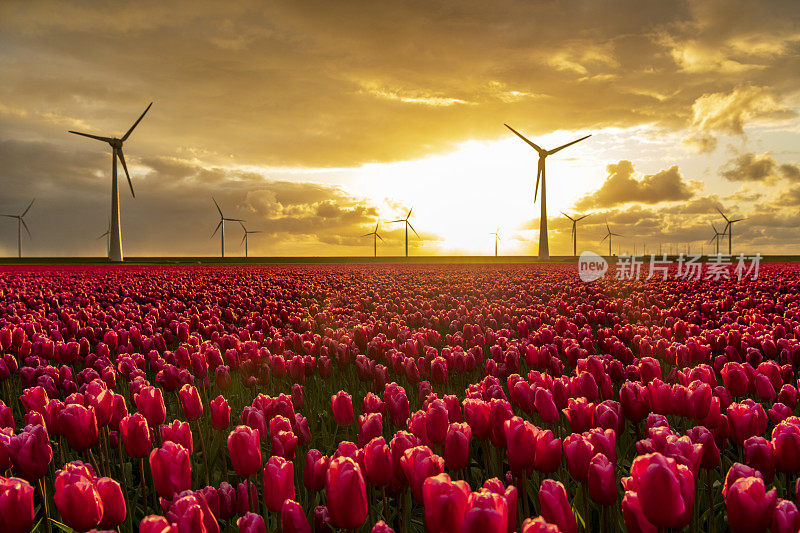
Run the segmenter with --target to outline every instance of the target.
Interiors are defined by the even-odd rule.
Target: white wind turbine
[[[28,227],[24,220],[25,215],[27,214],[36,199],[34,198],[23,212],[19,215],[13,215],[5,214],[0,216],[16,219],[18,224],[18,257],[22,259],[22,236],[21,231],[22,227],[24,227],[29,236],[32,237]]]
[[[245,221],[243,219],[229,218],[225,218],[219,206],[214,198],[212,196],[212,201],[213,201],[218,211],[220,216],[220,220],[214,232],[211,237],[212,239],[217,232],[217,231],[221,230],[221,257],[224,258],[225,256],[225,244],[224,221],[235,221],[241,223]]]

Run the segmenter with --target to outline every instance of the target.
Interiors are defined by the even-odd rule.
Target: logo
[[[591,251],[585,251],[580,254],[578,265],[578,272],[581,280],[588,283],[596,280],[604,276],[608,269],[608,263],[603,257]]]

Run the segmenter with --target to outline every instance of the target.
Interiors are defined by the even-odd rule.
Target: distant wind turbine
[[[720,237],[724,237],[726,233],[725,232],[719,233],[715,225],[712,223],[712,227],[714,231],[714,236],[709,240],[709,244],[713,242],[715,242],[716,246],[716,254],[719,255],[719,239]]]
[[[261,230],[247,230],[242,221],[239,221],[240,224],[244,233],[243,238],[240,244],[241,246],[242,242],[245,246],[245,257],[248,258],[248,234],[261,233]]]
[[[416,236],[421,239],[421,238],[409,221],[409,219],[414,208],[412,207],[405,218],[389,222],[394,223],[405,222],[405,256],[408,257],[408,232],[409,226]]]
[[[588,214],[574,218],[570,216],[563,212],[560,213],[568,219],[573,222],[572,223],[571,238],[573,242],[573,255],[577,256],[576,252],[577,248],[576,243],[577,243],[576,232],[576,228],[577,222],[591,215]]]
[[[117,178],[117,159],[121,163],[125,172],[133,198],[135,196],[122,149],[124,142],[128,139],[132,132],[152,106],[152,101],[145,110],[124,135],[120,138],[103,137],[71,130],[68,132],[108,143],[112,148],[112,177],[111,200],[111,217],[110,240],[109,252],[108,257],[109,261],[119,262],[123,261],[122,243],[119,206],[119,198]]]
[[[220,220],[214,232],[211,237],[212,239],[219,229],[221,232],[221,257],[224,258],[225,256],[225,245],[224,222],[227,221],[245,222],[241,219],[229,218],[225,218],[219,206],[216,201],[212,195],[212,199],[218,211],[220,216]]]
[[[601,243],[607,239],[608,239],[609,245],[609,256],[613,255],[612,254],[612,247],[611,236],[621,236],[623,235],[617,233],[611,232],[610,228],[607,222],[606,221],[607,233],[603,238],[601,241]]]
[[[539,183],[541,179],[542,202],[541,203],[540,227],[539,240],[539,258],[545,259],[549,258],[549,245],[547,231],[546,187],[546,183],[545,160],[547,156],[552,155],[565,148],[586,139],[592,135],[588,135],[563,145],[551,150],[545,150],[534,143],[515,130],[507,124],[504,125],[525,142],[536,150],[539,155],[537,174],[537,180],[534,192],[535,193],[534,202],[536,201],[539,188]]]
[[[494,235],[495,237],[495,257],[499,256],[498,255],[498,241],[502,239],[500,239],[499,231],[499,227],[498,227],[495,232],[490,233],[490,235]]]
[[[717,206],[716,210],[720,213],[727,223],[723,232],[723,236],[727,232],[729,239],[729,246],[728,255],[731,255],[732,243],[732,227],[733,223],[738,222],[744,220],[744,218],[730,220]]]
[[[106,237],[107,253],[110,246],[110,228],[111,224],[109,219],[109,223],[105,232],[97,237],[98,240],[104,238],[102,237]]]
[[[384,242],[381,236],[378,234],[379,220],[378,220],[375,227],[374,231],[366,234],[362,235],[362,237],[373,236],[374,257],[377,257],[377,240],[379,239]]]
[[[24,220],[25,215],[27,214],[36,199],[34,198],[23,212],[19,215],[11,215],[7,214],[1,215],[5,217],[17,219],[18,225],[18,257],[22,259],[22,236],[21,231],[22,227],[24,227],[29,236],[32,237],[28,227]]]

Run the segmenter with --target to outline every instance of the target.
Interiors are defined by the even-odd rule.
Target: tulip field
[[[229,532],[478,532],[482,533],[714,531],[796,533],[800,528],[800,420],[797,401],[800,360],[800,265],[762,264],[758,279],[615,279],[613,273],[589,284],[580,281],[575,264],[449,265],[16,267],[0,269],[0,532],[54,531]]]

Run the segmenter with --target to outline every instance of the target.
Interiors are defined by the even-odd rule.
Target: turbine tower
[[[24,220],[24,217],[28,212],[36,199],[34,198],[23,212],[19,215],[10,215],[6,214],[1,216],[17,219],[18,225],[18,257],[22,259],[22,237],[21,230],[23,225],[30,238],[31,234]]]
[[[494,235],[495,237],[495,243],[494,241],[495,247],[495,257],[499,256],[498,255],[498,241],[501,240],[499,234],[499,227],[498,227],[495,232],[490,233],[490,235]]]
[[[745,219],[743,218],[730,220],[717,206],[717,210],[722,216],[726,220],[726,225],[723,234],[727,233],[729,238],[729,246],[728,255],[732,254],[731,250],[732,248],[732,224],[741,221]]]
[[[108,261],[119,262],[123,261],[122,243],[120,219],[119,204],[119,198],[117,176],[117,159],[121,163],[126,175],[132,195],[135,199],[135,196],[122,149],[124,142],[128,139],[132,132],[152,106],[152,101],[141,115],[121,138],[112,137],[103,137],[71,130],[68,132],[108,143],[112,149],[112,176],[111,199],[111,216],[110,243],[108,257]]]
[[[374,231],[366,234],[362,235],[362,237],[369,236],[373,236],[374,257],[377,257],[377,238],[384,242],[381,236],[378,234],[379,220],[378,220],[375,227]]]
[[[224,258],[225,256],[225,246],[224,223],[226,221],[236,221],[241,223],[245,221],[241,219],[229,218],[225,218],[219,206],[216,201],[212,195],[212,199],[218,211],[220,216],[220,220],[214,232],[211,237],[212,239],[219,229],[221,232],[221,257]]]
[[[573,242],[573,255],[577,257],[577,251],[576,253],[577,247],[576,245],[577,241],[577,235],[576,228],[577,222],[589,216],[589,214],[581,216],[577,218],[573,218],[565,213],[561,212],[562,215],[569,219],[572,223],[571,237]]]
[[[420,239],[421,238],[409,221],[410,216],[412,211],[413,211],[413,207],[412,207],[405,218],[389,222],[392,223],[405,222],[405,256],[408,257],[408,232],[409,226],[416,236]]]
[[[245,244],[245,258],[248,258],[248,235],[255,233],[261,233],[261,230],[247,230],[242,221],[239,221],[240,224],[244,233],[243,238],[240,244]]]
[[[609,227],[607,222],[606,221],[607,233],[603,238],[601,241],[601,243],[607,239],[608,237],[609,243],[609,256],[613,255],[612,254],[612,242],[611,236],[621,236],[623,235],[612,232],[611,231]]]
[[[709,244],[713,242],[715,242],[716,246],[716,255],[719,255],[719,239],[720,237],[724,237],[726,233],[725,232],[719,233],[715,225],[712,223],[712,227],[714,230],[714,236],[709,240]]]
[[[549,245],[547,231],[546,187],[546,183],[545,160],[547,156],[552,155],[565,148],[586,139],[592,135],[588,135],[550,150],[545,150],[534,143],[515,130],[507,124],[504,125],[525,142],[536,150],[539,155],[534,201],[536,201],[539,188],[540,179],[542,195],[540,220],[539,251],[538,255],[540,259],[549,259]]]

